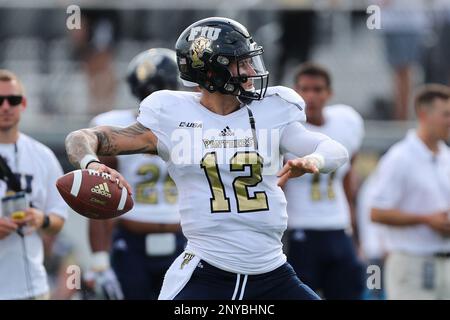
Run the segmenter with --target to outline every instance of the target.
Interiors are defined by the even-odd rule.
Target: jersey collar
[[[410,129],[407,134],[407,140],[408,144],[412,147],[415,153],[416,154],[423,157],[430,161],[440,160],[444,155],[446,146],[442,141],[438,142],[438,153],[434,154],[417,135],[417,131],[414,129]]]

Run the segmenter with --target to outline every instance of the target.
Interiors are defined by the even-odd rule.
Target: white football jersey
[[[24,134],[20,134],[17,144],[0,144],[0,154],[6,161],[13,173],[20,175],[22,188],[26,193],[28,199],[34,207],[46,213],[53,213],[67,219],[67,206],[57,191],[55,183],[58,178],[63,175],[63,171],[54,153],[47,147]],[[44,256],[42,239],[36,231],[24,237],[25,245],[25,253],[20,236],[15,232],[0,241],[0,299],[21,299],[33,296],[41,295],[49,291],[46,272],[43,265]],[[7,190],[6,183],[0,179],[0,197],[4,197]],[[4,215],[0,205],[0,216]]]
[[[137,221],[155,223],[178,223],[180,220],[178,210],[178,194],[176,186],[169,174],[165,163],[159,156],[140,154],[133,155],[122,155],[117,157],[118,161],[118,170],[124,177],[132,187],[134,205],[133,209],[126,213],[120,218]],[[131,109],[126,110],[115,110],[98,115],[91,122],[91,126],[108,125],[126,127],[136,122],[137,110]]]
[[[306,175],[296,179],[290,179],[285,186],[284,189],[288,203],[287,209],[289,218],[288,227],[293,229],[295,228],[325,230],[330,230],[345,229],[350,226],[350,215],[348,202],[343,187],[343,180],[350,167],[350,163],[347,163],[330,174],[324,174]],[[344,105],[334,105],[325,107],[323,111],[325,120],[324,126],[316,126],[308,123],[304,126],[309,130],[322,133],[341,143],[348,151],[350,158],[356,153],[360,147],[364,134],[363,118],[351,107]],[[287,159],[292,158],[288,154]]]
[[[304,102],[301,97],[292,90],[284,87],[268,88],[266,96],[262,101],[253,101],[249,106],[255,121],[258,150],[256,150],[247,106],[227,115],[220,115],[212,112],[200,104],[200,93],[190,92],[158,91],[146,98],[141,104],[138,122],[151,129],[158,136],[158,154],[168,161],[169,170],[178,187],[181,224],[188,241],[186,250],[192,252],[209,263],[219,268],[237,273],[256,274],[270,271],[285,263],[286,258],[282,251],[281,237],[287,225],[286,200],[282,189],[278,187],[276,173],[281,167],[279,143],[282,130],[287,124],[297,121],[305,121]]]

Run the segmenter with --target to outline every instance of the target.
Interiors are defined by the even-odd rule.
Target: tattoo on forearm
[[[117,147],[113,141],[114,140],[111,136],[113,135],[109,132],[97,131],[93,133],[97,136],[98,146],[95,154],[107,156],[110,155],[116,155],[117,153]]]
[[[137,138],[140,135],[148,133],[148,129],[140,124],[136,123],[126,128],[112,127],[104,127],[91,129],[79,130],[69,134],[66,140],[66,148],[69,159],[71,163],[77,166],[82,157],[87,154],[96,154],[100,156],[122,155],[126,154],[147,153],[155,153],[156,147],[150,144],[136,148],[124,149],[121,145],[121,139]]]
[[[136,123],[128,127],[118,130],[116,131],[119,131],[121,135],[130,137],[134,137],[145,133],[148,132],[148,129],[139,123]]]
[[[99,155],[120,155],[142,153],[152,153],[151,145],[141,148],[126,150],[119,150],[117,145],[117,141],[121,138],[125,137],[130,138],[135,138],[139,136],[148,132],[147,128],[138,123],[136,123],[128,127],[124,128],[111,127],[111,132],[96,132],[97,138],[99,143],[97,153]]]

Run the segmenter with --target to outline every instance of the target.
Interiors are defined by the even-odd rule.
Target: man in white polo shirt
[[[440,85],[427,85],[416,95],[415,108],[418,120],[418,128],[409,132],[406,138],[394,145],[380,161],[378,169],[377,181],[373,191],[371,216],[373,221],[387,225],[384,233],[388,255],[385,266],[385,284],[388,299],[450,299],[450,149],[444,142],[448,139],[450,131],[450,88]]]

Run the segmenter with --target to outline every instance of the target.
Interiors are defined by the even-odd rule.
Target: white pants
[[[387,299],[392,300],[401,300],[405,299],[412,300],[422,300],[450,299],[450,258],[446,258],[430,256],[421,256],[397,252],[391,252],[386,259],[384,273]]]

